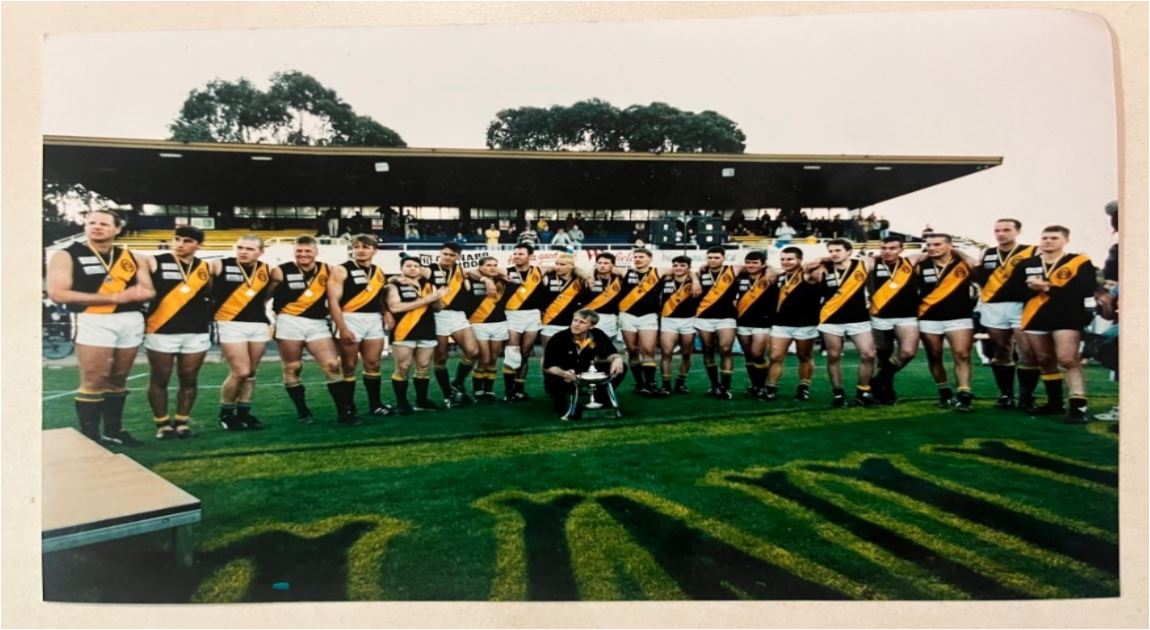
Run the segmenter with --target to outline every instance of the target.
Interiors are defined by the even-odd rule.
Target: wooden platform
[[[42,431],[43,500],[42,519],[42,553],[50,552],[172,528],[178,562],[185,566],[190,565],[192,557],[191,525],[201,520],[201,505],[199,500],[128,457],[110,452],[72,428]]]

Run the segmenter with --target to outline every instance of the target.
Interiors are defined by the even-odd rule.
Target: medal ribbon
[[[970,267],[963,261],[959,260],[941,279],[937,286],[927,295],[923,298],[918,311],[919,317],[925,315],[931,307],[945,299],[961,286],[965,286],[965,281],[970,275]]]
[[[1052,287],[1062,288],[1071,281],[1077,274],[1080,267],[1090,261],[1087,256],[1079,254],[1070,259],[1064,265],[1057,265],[1050,271],[1057,269],[1059,273],[1051,273],[1047,279]],[[1027,301],[1024,308],[1021,324],[1024,328],[1051,298],[1048,293],[1039,293]],[[1068,270],[1070,273],[1062,273],[1062,270]]]
[[[405,313],[397,324],[394,333],[394,341],[404,341],[425,314],[430,306],[426,304]],[[426,282],[420,288],[419,294],[421,299],[429,296],[434,292],[435,288],[430,282]]]
[[[555,297],[551,304],[541,316],[541,323],[547,325],[554,320],[576,299],[582,288],[581,283],[578,279],[573,276],[567,283],[561,293]]]
[[[863,262],[855,260],[851,262],[851,266],[845,273],[845,280],[841,281],[836,292],[821,308],[819,323],[824,323],[841,308],[865,286],[866,274],[862,268]],[[837,271],[835,277],[839,277]]]
[[[320,263],[318,270],[305,290],[296,300],[286,305],[281,309],[281,313],[292,315],[299,315],[303,313],[320,300],[324,296],[328,274],[327,263]]]
[[[103,295],[111,295],[124,291],[129,283],[135,276],[137,268],[134,258],[126,248],[121,248],[118,257],[114,246],[110,256],[111,263],[105,262],[104,258],[89,244],[89,248],[107,271],[107,276],[96,293]],[[110,314],[116,312],[117,304],[87,306],[84,310],[85,313],[102,314]]]
[[[1021,261],[1036,254],[1036,246],[1029,246],[1016,253],[1012,252],[1004,261],[1000,259],[1000,264],[990,275],[980,294],[980,298],[984,303],[992,300],[997,292],[1003,287],[1012,274],[1014,270]]]
[[[245,282],[237,287],[227,299],[223,301],[217,310],[215,317],[216,321],[232,321],[256,298],[269,282],[269,276],[266,263],[256,262],[255,269],[250,277],[243,270],[243,266],[237,259],[236,263],[245,277]],[[247,295],[250,290],[251,295]]]
[[[913,267],[907,259],[900,257],[894,273],[877,289],[872,297],[872,304],[870,310],[871,315],[878,315],[883,308],[902,291],[906,291],[914,272]]]
[[[356,296],[349,300],[341,307],[344,312],[355,312],[362,308],[372,300],[377,295],[383,286],[385,281],[384,276],[380,268],[370,265],[368,271],[369,279],[368,283]]]
[[[699,317],[718,301],[726,292],[735,279],[733,271],[730,266],[724,266],[711,288],[703,298],[696,310],[696,316]]]

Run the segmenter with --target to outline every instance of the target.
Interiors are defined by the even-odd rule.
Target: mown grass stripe
[[[706,475],[704,483],[711,486],[728,488],[750,496],[784,512],[789,516],[806,525],[818,536],[863,558],[897,578],[918,597],[956,599],[968,599],[969,595],[962,590],[938,580],[916,563],[906,560],[888,551],[879,545],[863,539],[846,528],[826,520],[822,514],[795,501],[758,487],[729,480],[730,476],[756,477],[780,469],[756,468],[739,471],[713,470]]]
[[[1081,487],[1117,496],[1117,467],[1100,465],[1064,457],[1034,448],[1020,441],[976,438],[970,438],[957,445],[931,444],[920,447],[921,452],[963,459]],[[1012,452],[1020,454],[1017,462],[1009,459]]]
[[[641,590],[643,598],[647,600],[684,600],[689,598],[658,564],[653,556],[636,542],[632,536],[599,505],[593,502],[584,502],[572,511],[567,532],[573,567],[579,586],[581,600],[599,601],[628,599],[628,595],[620,585],[626,577]]]
[[[752,419],[692,420],[664,423],[661,431],[650,431],[651,423],[620,426],[609,425],[578,430],[519,433],[511,436],[469,436],[430,441],[423,439],[345,449],[327,446],[303,450],[259,452],[230,456],[224,461],[214,457],[156,463],[155,471],[176,484],[221,483],[260,478],[301,477],[314,474],[426,466],[488,458],[513,457],[634,445],[657,444],[684,440],[744,435],[765,431],[793,430],[862,423],[915,420],[922,417],[918,415],[841,418],[832,415],[796,421],[781,414]]]

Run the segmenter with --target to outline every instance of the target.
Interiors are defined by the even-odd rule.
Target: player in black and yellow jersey
[[[377,249],[377,241],[373,235],[361,234],[353,237],[349,260],[331,269],[327,284],[328,309],[339,341],[338,348],[341,358],[341,369],[345,383],[344,388],[350,388],[354,397],[357,364],[361,355],[364,364],[363,383],[367,394],[369,413],[376,416],[386,416],[393,410],[383,404],[381,394],[381,360],[385,333],[383,314],[385,306],[384,297],[385,275],[381,267],[373,262]]]
[[[843,407],[846,403],[841,364],[843,349],[846,337],[850,337],[858,352],[859,364],[857,375],[856,399],[861,406],[870,406],[876,402],[869,388],[876,354],[865,290],[873,260],[867,257],[859,259],[851,258],[853,246],[847,239],[831,239],[826,244],[829,257],[808,263],[809,280],[821,286],[824,300],[819,313],[819,329],[827,351],[827,371],[832,387],[832,407]]]
[[[544,273],[543,289],[546,300],[541,304],[542,348],[545,353],[547,344],[552,335],[569,328],[573,314],[581,308],[584,286],[583,281],[576,272],[573,255],[566,253],[559,253],[555,259],[554,268]]]
[[[514,289],[505,306],[510,337],[505,352],[504,369],[505,399],[510,402],[522,402],[528,400],[525,388],[528,367],[538,333],[542,329],[540,307],[547,298],[543,286],[543,271],[537,266],[530,264],[535,249],[530,243],[519,243],[513,250],[511,257],[512,265],[506,269],[505,278]]]
[[[694,316],[701,298],[693,294],[693,284],[691,274],[691,259],[687,256],[678,256],[672,259],[671,273],[662,276],[660,293],[662,301],[660,323],[660,346],[662,377],[662,390],[677,393],[689,393],[686,382],[689,375],[696,333],[694,325]],[[675,378],[673,389],[671,383],[672,365],[676,344],[678,344],[681,358],[679,368]]]
[[[737,308],[735,299],[738,292],[737,275],[740,271],[733,266],[725,264],[726,251],[720,245],[707,249],[706,260],[698,275],[703,294],[695,314],[695,327],[702,341],[705,370],[712,386],[707,393],[721,400],[729,400],[733,397],[730,389],[734,363],[732,351],[737,329]],[[716,364],[715,354],[719,354],[719,364]]]
[[[221,387],[219,423],[226,430],[260,429],[263,425],[251,412],[255,383],[259,365],[270,337],[266,304],[271,274],[269,265],[258,260],[264,250],[264,243],[261,237],[253,234],[239,238],[234,247],[235,256],[213,260],[211,265],[216,327],[221,354],[228,367],[228,375]]]
[[[314,417],[306,402],[305,387],[301,381],[303,351],[305,347],[323,371],[329,392],[337,410],[338,423],[346,425],[361,424],[354,410],[354,382],[344,381],[339,354],[328,321],[327,290],[330,268],[328,264],[317,261],[318,245],[312,236],[300,236],[295,241],[293,252],[294,260],[280,265],[272,270],[269,291],[273,299],[273,309],[276,313],[275,337],[282,364],[284,386],[296,408],[299,422],[303,424],[314,423]]]
[[[153,413],[157,439],[192,437],[190,415],[198,392],[197,379],[210,344],[209,332],[212,314],[211,295],[212,284],[209,264],[195,255],[204,238],[203,230],[187,225],[177,227],[171,243],[171,251],[141,260],[148,269],[156,292],[146,315],[146,334],[144,343],[150,366],[148,397]],[[168,414],[168,387],[174,367],[179,381],[174,417]]]
[[[623,272],[621,279],[623,296],[619,302],[619,323],[628,355],[628,360],[635,383],[635,393],[644,396],[665,396],[671,393],[658,386],[656,382],[657,365],[655,357],[659,342],[659,315],[662,307],[659,289],[661,273],[652,264],[652,252],[645,248],[636,248],[631,253],[631,268]],[[692,274],[692,292],[696,296],[700,290],[697,277]]]
[[[758,251],[752,251],[745,254],[743,270],[737,275],[736,315],[737,337],[743,350],[745,367],[749,378],[748,396],[760,398],[765,390],[765,382],[769,366],[770,330],[774,316],[778,292],[775,282],[777,274],[767,267],[765,253]]]
[[[1042,371],[1042,379],[1048,399],[1045,404],[1029,411],[1040,414],[1058,414],[1063,410],[1063,378],[1059,368],[1064,372],[1069,394],[1069,407],[1065,421],[1072,423],[1085,423],[1087,419],[1087,397],[1079,350],[1083,327],[1090,322],[1097,280],[1095,267],[1086,255],[1066,252],[1070,232],[1066,227],[1055,225],[1044,228],[1039,241],[1040,255],[1019,262],[1014,273],[1024,280],[1031,296],[1025,302],[1021,324]]]
[[[388,284],[387,299],[388,309],[396,317],[396,324],[392,332],[392,349],[395,360],[395,369],[392,375],[392,383],[397,400],[396,411],[402,414],[409,414],[416,410],[440,410],[440,406],[429,399],[430,369],[437,344],[437,339],[434,315],[448,289],[435,287],[432,282],[422,276],[423,267],[417,258],[406,257],[401,259],[401,275]],[[416,397],[414,407],[407,398],[408,379],[413,363],[415,367],[414,382]]]
[[[871,324],[876,346],[876,373],[871,382],[873,395],[880,404],[892,404],[898,399],[893,385],[895,374],[909,363],[916,356],[919,343],[918,310],[920,300],[915,279],[915,263],[902,256],[904,248],[902,240],[897,237],[883,238],[879,258],[873,265],[869,279],[870,307]],[[896,341],[899,350],[895,354]]]
[[[610,339],[615,340],[619,332],[618,316],[619,312],[619,304],[625,295],[621,274],[615,270],[616,256],[609,252],[603,252],[596,255],[594,273],[589,277],[584,279],[584,293],[582,299],[587,309],[595,311],[600,317],[595,327],[604,332]]]
[[[916,264],[916,276],[921,300],[918,313],[919,327],[930,370],[938,387],[940,408],[954,407],[959,412],[967,413],[972,411],[971,375],[972,371],[971,354],[973,343],[973,311],[975,303],[970,290],[973,277],[972,265],[953,247],[950,235],[938,233],[926,234],[926,257]],[[943,340],[950,346],[957,387],[957,399],[951,389],[943,359]]]
[[[1033,395],[1040,373],[1026,335],[1021,333],[1021,319],[1024,300],[1028,293],[1024,283],[1012,279],[1014,269],[1020,262],[1037,254],[1037,247],[1018,244],[1017,239],[1022,226],[1016,219],[999,219],[994,226],[996,245],[985,250],[975,270],[975,280],[981,287],[979,309],[981,324],[986,328],[995,349],[991,364],[1000,395],[995,406],[1006,409],[1014,407],[1015,349],[1017,345],[1019,361],[1017,373],[1020,387],[1020,402],[1024,408],[1033,406]]]
[[[795,400],[806,401],[810,399],[810,387],[814,369],[813,356],[814,343],[819,334],[818,329],[821,294],[819,287],[812,283],[809,272],[803,269],[803,252],[799,247],[784,247],[780,253],[781,272],[776,280],[777,294],[774,321],[770,334],[770,359],[763,399],[769,401],[777,399],[778,383],[781,377],[789,346],[794,342],[798,364],[799,383],[796,390]]]
[[[75,243],[53,255],[47,266],[47,296],[54,302],[69,306],[72,312],[78,313],[75,342],[80,378],[75,405],[81,432],[92,440],[113,446],[135,446],[141,443],[121,428],[125,399],[128,394],[127,379],[144,334],[144,320],[140,305],[155,295],[150,276],[127,248],[116,246],[114,240],[124,226],[121,217],[111,210],[93,210],[85,217],[85,241]]]
[[[430,279],[435,287],[445,289],[440,309],[435,312],[436,330],[438,344],[436,349],[434,370],[435,378],[443,394],[447,406],[467,404],[472,401],[466,392],[466,381],[478,357],[479,352],[475,337],[467,318],[465,301],[472,282],[459,260],[462,249],[458,243],[446,242],[442,244],[438,260],[422,270],[424,277]],[[450,379],[447,365],[450,340],[454,340],[462,355],[454,379]]]
[[[468,317],[479,348],[479,356],[473,375],[473,390],[477,400],[495,400],[493,388],[497,375],[497,364],[509,335],[505,306],[514,291],[500,276],[500,270],[497,258],[489,256],[479,260],[476,270],[479,275],[492,281],[493,290],[489,290],[488,283],[481,281],[470,283],[471,293],[468,303]]]

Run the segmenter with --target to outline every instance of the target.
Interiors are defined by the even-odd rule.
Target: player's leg
[[[247,427],[244,423],[235,421],[237,404],[247,379],[254,374],[255,370],[250,361],[249,345],[253,342],[241,341],[239,342],[223,342],[219,343],[221,354],[228,368],[228,375],[221,387],[219,422],[221,427],[225,430],[242,430]]]
[[[435,352],[434,346],[426,348],[416,348],[414,361],[415,367],[414,390],[415,388],[416,399],[413,406],[415,410],[426,410],[435,411],[441,409],[440,405],[430,400],[429,395],[430,373]]]
[[[638,330],[638,342],[643,378],[652,394],[658,396],[666,396],[671,393],[657,385],[657,365],[655,360],[659,333],[656,327]]]
[[[514,401],[518,374],[518,367],[510,367],[508,364],[509,360],[505,358],[504,366],[502,371],[504,380],[505,401],[510,402]],[[509,324],[509,335],[505,351],[508,355],[519,354],[521,358],[522,351],[523,331],[518,331],[511,329]]]
[[[950,386],[946,369],[944,364],[943,349],[944,336],[940,334],[921,332],[921,338],[928,362],[929,370],[937,386],[939,399],[938,406],[942,408],[949,408],[953,401],[953,391]]]
[[[306,388],[301,380],[304,340],[293,340],[277,339],[277,345],[282,365],[282,378],[285,389],[296,408],[298,421],[302,424],[309,424],[314,422],[314,417],[306,401]]]
[[[1016,367],[1014,359],[1014,331],[1010,328],[995,328],[987,327],[986,330],[993,347],[993,354],[991,358],[991,367],[999,394],[996,406],[1000,408],[1009,408],[1014,406],[1014,383]]]
[[[479,357],[479,347],[473,329],[468,326],[453,332],[451,336],[460,350],[462,355],[453,380],[451,384],[460,394],[460,402],[465,403],[470,402],[466,393],[466,382]]]
[[[1042,372],[1035,353],[1032,347],[1032,336],[1023,332],[1019,327],[1013,329],[1015,342],[1018,353],[1018,363],[1016,372],[1019,390],[1018,403],[1018,408],[1028,411],[1035,408],[1034,393],[1037,388]]]
[[[1059,367],[1064,371],[1066,387],[1068,391],[1068,410],[1067,421],[1074,423],[1086,423],[1087,398],[1085,378],[1081,365],[1081,358],[1079,350],[1081,339],[1081,332],[1077,330],[1055,330],[1051,334]]]
[[[76,343],[75,348],[79,370],[80,381],[75,400],[75,406],[81,433],[95,441],[99,441],[101,436],[100,428],[105,392],[108,388],[108,366],[112,360],[114,348]]]
[[[756,389],[755,384],[758,359],[753,354],[752,334],[739,334],[737,331],[736,338],[742,350],[744,362],[744,369],[748,378],[748,386],[746,392],[749,396],[756,397],[759,393]]]
[[[199,352],[181,353],[177,358],[177,375],[179,386],[177,393],[176,407],[175,414],[172,420],[172,425],[178,437],[189,437],[193,434],[190,425],[190,418],[198,392],[198,377],[207,353],[206,351]]]
[[[705,370],[710,384],[710,388],[707,393],[710,395],[718,395],[720,391],[719,370],[716,360],[717,343],[716,332],[708,329],[696,329],[701,341],[702,351]]]
[[[334,339],[328,336],[306,340],[305,344],[308,351],[323,372],[328,390],[337,411],[337,421],[343,424],[361,424],[354,411],[354,397],[355,381],[346,380],[342,371],[339,355]]]
[[[897,373],[913,360],[916,355],[919,342],[919,330],[917,324],[912,323],[907,325],[897,325],[890,331],[897,342],[897,352],[890,355],[876,377],[881,379],[882,387],[881,396],[876,395],[881,403],[892,404],[898,399],[894,386],[894,379]],[[878,331],[875,331],[877,340]]]
[[[267,347],[267,340],[246,342],[247,362],[249,371],[238,389],[238,393],[235,399],[235,407],[236,417],[250,429],[258,429],[263,427],[262,423],[251,413],[258,369]]]
[[[628,366],[635,382],[635,393],[642,395],[646,395],[649,390],[649,385],[645,380],[645,374],[642,368],[642,354],[640,349],[639,336],[639,329],[632,330],[624,329],[622,335],[627,354]]]
[[[731,399],[731,384],[734,368],[733,347],[736,335],[736,327],[724,327],[717,330],[715,334],[716,338],[716,343],[720,361],[719,370],[720,399]]]
[[[382,356],[384,339],[380,337],[363,339],[359,345],[359,353],[363,361],[363,373],[362,380],[368,400],[369,413],[373,415],[388,415],[389,407],[382,402],[381,385],[382,378],[381,373]],[[351,374],[354,376],[354,370]]]
[[[141,444],[123,429],[122,424],[123,414],[128,393],[127,384],[127,379],[138,353],[139,344],[126,347],[118,347],[113,350],[106,390],[104,395],[103,414],[104,436],[116,445],[135,446]]]
[[[851,340],[857,350],[859,359],[859,365],[857,374],[856,399],[865,406],[873,405],[875,400],[870,391],[870,384],[874,368],[876,353],[874,337],[870,330],[851,335]]]
[[[947,343],[950,347],[957,386],[956,409],[961,412],[967,412],[971,411],[972,394],[971,390],[972,370],[973,328],[958,329],[945,332]]]
[[[680,331],[679,340],[680,363],[675,382],[673,391],[676,393],[688,393],[688,391],[686,383],[689,377],[693,359],[696,333],[691,328],[691,332],[684,332]]]
[[[1064,386],[1063,376],[1058,367],[1058,355],[1052,334],[1045,332],[1040,334],[1028,333],[1029,341],[1041,373],[1041,379],[1046,395],[1046,403],[1032,410],[1032,412],[1041,415],[1062,413],[1064,406],[1063,394]]]
[[[799,383],[797,387],[795,399],[801,401],[810,400],[810,387],[813,381],[814,367],[814,349],[818,337],[813,337],[809,339],[795,340],[796,354],[798,361],[798,371]]]
[[[743,346],[751,348],[751,356],[755,362],[753,365],[754,369],[753,378],[751,385],[761,397],[765,389],[767,373],[769,369],[770,353],[770,339],[769,334],[764,332],[751,335],[751,342],[750,346]]]
[[[777,399],[778,384],[783,374],[787,352],[792,340],[789,336],[780,336],[776,334],[769,337],[769,362],[763,396],[763,400],[772,401]]]
[[[674,352],[679,336],[677,331],[667,329],[659,330],[660,368],[662,379],[662,385],[663,389],[671,390],[671,388]]]
[[[408,399],[408,378],[414,359],[414,348],[397,341],[391,345],[394,362],[394,370],[391,377],[391,382],[396,398],[396,411],[401,414],[411,414],[413,409]]]
[[[435,379],[445,399],[450,402],[453,394],[450,381],[447,365],[449,353],[451,334],[444,334],[438,335],[436,339],[437,343],[434,349],[434,371]],[[437,317],[442,317],[442,314],[437,314]]]
[[[175,432],[168,409],[168,388],[175,363],[176,355],[147,348],[146,353],[149,364],[149,381],[147,395],[152,412],[155,426],[157,439],[163,439],[175,437]]]
[[[832,406],[841,407],[845,405],[845,392],[841,365],[844,341],[844,336],[823,332],[822,337],[827,355],[827,373],[832,389]]]
[[[530,360],[534,352],[535,343],[539,333],[538,329],[530,331],[524,331],[520,341],[520,354],[522,358],[522,363],[518,369],[515,378],[515,400],[520,401],[524,401],[528,400],[526,389],[527,376],[529,372],[529,368]]]

